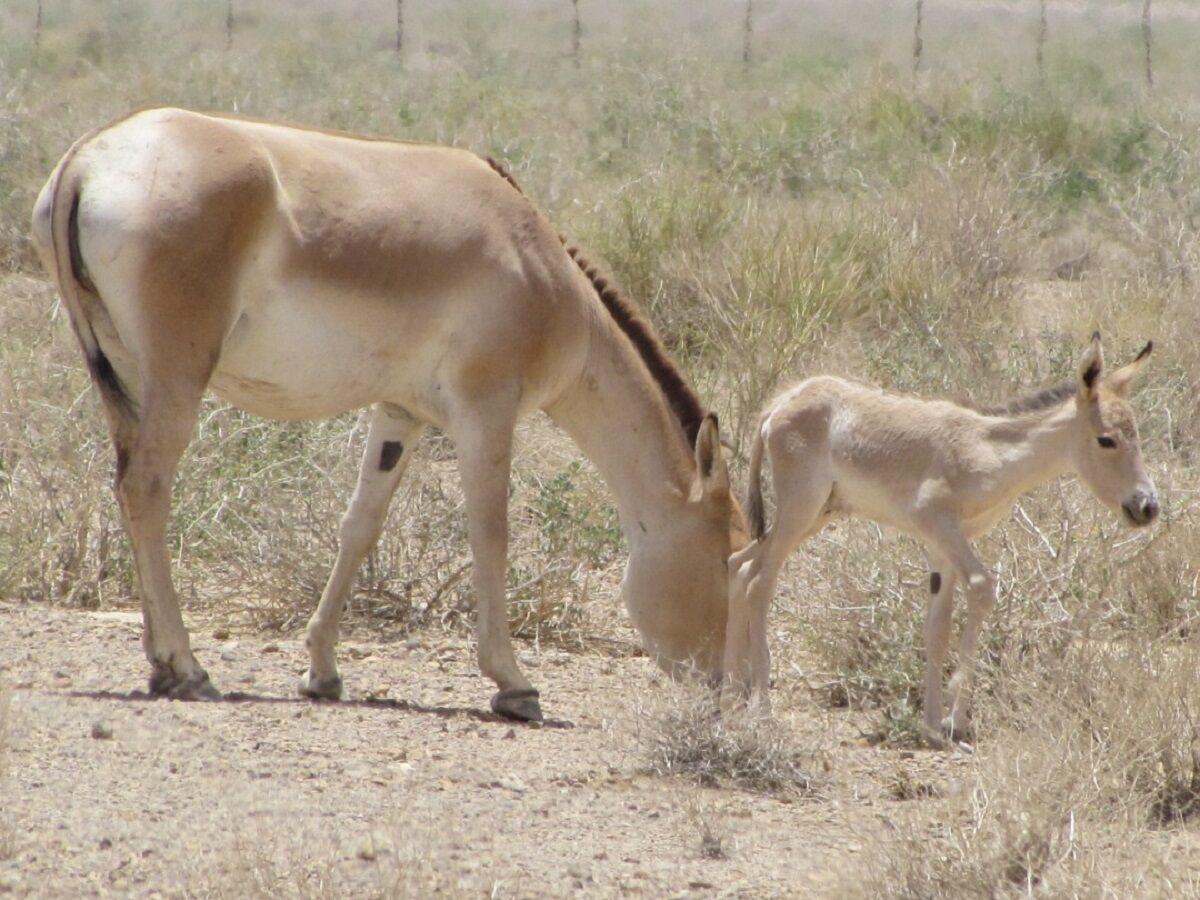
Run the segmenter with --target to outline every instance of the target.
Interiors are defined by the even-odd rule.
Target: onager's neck
[[[657,383],[649,375],[631,344],[610,322],[597,321],[586,367],[576,383],[546,411],[565,430],[595,465],[615,496],[621,523],[632,550],[658,531],[661,518],[678,513],[691,488],[692,456],[682,429],[672,414]]]
[[[1074,471],[1074,449],[1079,418],[1075,398],[1070,398],[1044,410],[1001,417],[987,429],[987,438],[999,455],[1001,465],[995,480],[997,491],[1003,494],[1003,499],[1012,499],[1062,474]]]

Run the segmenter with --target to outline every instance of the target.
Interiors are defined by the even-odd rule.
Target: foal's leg
[[[749,686],[751,674],[750,645],[750,612],[748,594],[751,581],[758,575],[761,568],[760,560],[767,537],[755,541],[731,555],[728,561],[729,585],[729,603],[723,664],[725,683],[723,694],[728,707],[736,696],[739,700]]]
[[[820,530],[824,523],[822,514],[832,488],[828,463],[820,460],[820,454],[799,456],[779,452],[769,445],[777,503],[777,521],[767,535],[730,558],[730,612],[726,643],[725,666],[730,689],[736,693],[750,692],[751,702],[769,711],[770,656],[767,635],[767,618],[780,573],[787,558],[798,545]]]
[[[482,672],[500,687],[490,703],[494,712],[517,720],[542,721],[542,714],[537,691],[519,669],[508,631],[506,600],[508,523],[507,507],[513,436],[516,419],[516,398],[496,390],[489,395],[474,397],[472,403],[453,417],[449,429],[457,449],[468,523],[468,534],[473,556],[473,578],[477,607],[478,660]]]
[[[310,668],[299,684],[300,693],[313,697],[340,699],[343,695],[343,685],[335,657],[340,617],[346,605],[354,578],[363,559],[378,539],[390,501],[402,477],[425,426],[397,407],[387,404],[377,404],[373,411],[356,489],[340,526],[338,554],[318,606],[308,624],[306,642],[310,657]]]
[[[950,681],[949,688],[951,712],[948,722],[943,722],[942,727],[953,740],[967,739],[970,731],[971,680],[977,665],[977,646],[983,622],[995,603],[995,581],[977,556],[955,520],[947,518],[931,526],[926,536],[936,553],[947,559],[963,579],[967,598],[967,617],[963,627],[957,668]]]
[[[951,631],[954,592],[957,576],[955,568],[938,556],[930,554],[930,599],[924,633],[926,660],[924,679],[922,731],[926,739],[932,744],[939,745],[943,744],[942,727],[943,704],[942,695],[942,674]]]

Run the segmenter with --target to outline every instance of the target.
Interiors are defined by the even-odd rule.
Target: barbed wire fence
[[[1146,88],[1153,91],[1155,85],[1154,57],[1155,47],[1153,28],[1152,0],[1141,0],[1140,32],[1142,45],[1143,75]],[[915,17],[912,42],[912,77],[916,85],[922,71],[928,67],[924,33],[928,14],[924,0],[914,0]],[[754,0],[745,0],[740,16],[741,42],[741,59],[744,70],[750,71],[757,57],[755,45],[756,33]],[[1037,0],[1037,20],[1035,34],[1035,60],[1039,81],[1044,82],[1046,78],[1046,48],[1048,40],[1050,0]],[[570,4],[571,42],[570,56],[576,69],[582,66],[583,26],[581,8],[582,0],[565,0]],[[32,39],[35,52],[42,48],[46,26],[45,11],[54,0],[33,0],[33,28]],[[226,0],[224,22],[226,53],[234,49],[237,27],[237,12],[234,0]],[[398,57],[404,57],[406,35],[404,0],[396,0],[395,23],[395,50]],[[560,3],[564,0],[547,0]],[[732,20],[731,27],[738,27]],[[427,0],[435,4],[439,0]]]

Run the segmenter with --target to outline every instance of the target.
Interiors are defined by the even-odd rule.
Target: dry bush
[[[1200,651],[1190,645],[1132,640],[1122,643],[1080,639],[1064,648],[1048,644],[1034,649],[1007,671],[980,717],[984,729],[974,773],[965,789],[935,814],[940,827],[921,817],[900,830],[896,843],[887,849],[867,891],[871,895],[907,897],[1090,896],[1164,895],[1198,885],[1166,862],[1170,852],[1170,831],[1200,811]]]
[[[634,740],[649,772],[661,776],[682,776],[709,786],[728,783],[758,792],[811,794],[816,788],[815,772],[822,755],[812,747],[798,748],[796,739],[780,722],[752,711],[721,712],[714,691],[697,685],[672,685],[658,697],[639,706],[635,719]]]

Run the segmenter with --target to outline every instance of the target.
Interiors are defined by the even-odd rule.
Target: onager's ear
[[[1152,352],[1153,342],[1149,341],[1133,361],[1120,368],[1105,379],[1105,384],[1113,393],[1122,398],[1128,398],[1133,380]]]
[[[1100,332],[1096,330],[1092,336],[1090,344],[1080,360],[1078,367],[1078,401],[1083,402],[1090,402],[1096,398],[1100,377],[1103,370],[1103,356]]]
[[[721,491],[728,493],[730,486],[727,466],[721,450],[718,421],[715,414],[710,413],[705,416],[699,428],[695,444],[695,459],[697,470],[697,486],[702,496],[708,496]]]

